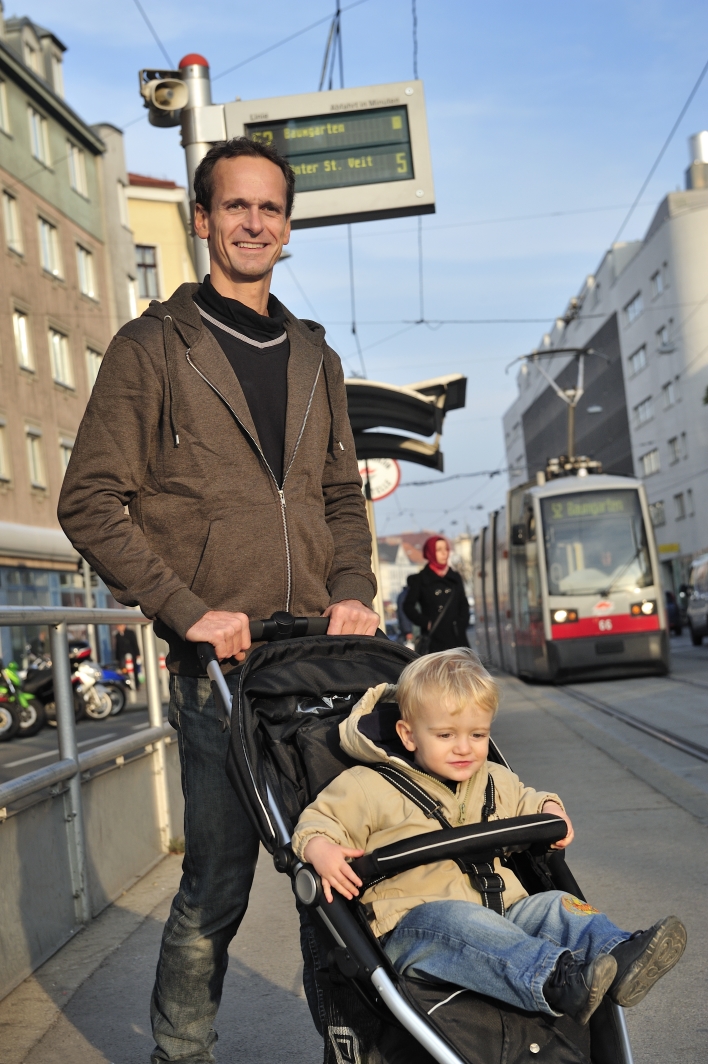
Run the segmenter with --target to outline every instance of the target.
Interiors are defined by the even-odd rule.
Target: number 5
[[[401,152],[396,153],[397,173],[407,173],[408,171],[407,159],[405,153]]]

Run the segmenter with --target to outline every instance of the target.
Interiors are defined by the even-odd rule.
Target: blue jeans
[[[530,1011],[557,1015],[544,1000],[543,987],[561,954],[567,950],[586,963],[630,937],[629,933],[619,929],[604,915],[562,891],[549,891],[524,898],[511,906],[504,917],[476,903],[463,901],[441,901],[422,904],[409,911],[385,940],[384,950],[398,973],[452,983]]]
[[[213,1025],[220,1002],[228,961],[228,948],[245,913],[258,855],[258,837],[224,771],[230,733],[223,730],[207,678],[172,677],[169,720],[177,730],[185,805],[185,853],[181,883],[165,925],[151,1005],[151,1019],[156,1046],[151,1057],[152,1062],[179,1061],[185,1064],[210,1064],[215,1060],[211,1049],[217,1037]],[[226,677],[231,689],[235,691],[237,676]]]

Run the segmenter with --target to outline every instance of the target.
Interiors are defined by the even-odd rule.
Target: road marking
[[[3,766],[0,765],[0,768],[18,767],[24,764],[54,756],[58,756],[58,751],[50,751],[38,754],[22,759],[7,763]],[[97,742],[103,742],[109,739],[116,737],[118,733],[106,733],[105,735],[99,736],[77,743],[77,749]]]
[[[130,729],[136,731],[145,729],[151,726],[149,722],[144,723],[132,726]]]

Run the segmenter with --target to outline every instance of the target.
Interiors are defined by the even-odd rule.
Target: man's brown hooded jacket
[[[194,676],[200,672],[193,645],[185,642],[186,631],[210,609],[239,610],[253,619],[267,617],[276,610],[289,610],[297,615],[318,615],[333,602],[355,598],[370,607],[376,588],[370,565],[371,545],[339,359],[327,345],[321,325],[296,319],[287,311],[285,325],[290,344],[283,484],[279,487],[262,454],[257,433],[237,377],[212,333],[204,327],[192,297],[198,286],[185,283],[164,303],[153,302],[141,317],[123,326],[108,348],[78,434],[61,493],[58,519],[70,539],[123,605],[139,605],[147,616],[159,619],[155,629],[170,642],[170,669]]]

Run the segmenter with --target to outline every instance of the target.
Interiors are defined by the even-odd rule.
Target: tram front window
[[[646,533],[637,490],[616,490],[607,492],[591,491],[541,499],[549,590],[550,595],[607,594],[615,590],[640,589],[653,583]]]

